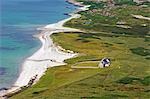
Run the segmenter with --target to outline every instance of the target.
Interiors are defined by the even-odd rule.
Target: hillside
[[[150,96],[150,32],[150,20],[146,18],[150,18],[150,2],[143,2],[138,4],[130,0],[111,0],[101,1],[97,2],[96,0],[76,0],[81,2],[85,5],[91,5],[88,11],[77,12],[81,14],[81,18],[69,20],[64,26],[80,29],[85,32],[77,32],[57,33],[52,35],[53,40],[56,44],[61,46],[65,49],[75,51],[73,52],[79,53],[78,57],[71,59],[66,60],[67,65],[48,69],[45,75],[41,78],[39,82],[30,88],[26,89],[20,93],[13,96],[9,99],[123,99],[148,99]],[[100,60],[105,57],[111,58],[111,66],[106,68],[70,68],[73,66],[97,66]],[[143,17],[135,17],[135,15]]]

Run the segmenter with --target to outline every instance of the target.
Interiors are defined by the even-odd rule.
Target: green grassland
[[[125,2],[125,5],[115,6],[110,9],[104,8],[99,7],[93,8],[86,12],[78,12],[83,16],[78,19],[73,19],[65,24],[65,26],[73,27],[78,28],[86,31],[83,33],[78,32],[60,33],[56,33],[51,36],[55,43],[61,46],[65,49],[71,50],[79,54],[75,58],[64,60],[68,64],[63,66],[57,67],[49,68],[44,76],[40,80],[38,83],[16,95],[15,95],[9,99],[149,99],[150,95],[150,45],[150,35],[149,30],[150,26],[150,21],[141,19],[136,19],[131,16],[131,14],[144,15],[142,16],[150,17],[148,7],[140,7],[137,5],[132,5]],[[101,69],[79,68],[71,68],[71,66],[75,66],[79,67],[84,66],[90,66],[97,67],[98,63],[103,57],[107,57],[111,59],[111,66],[106,68]],[[122,25],[128,26],[132,28],[126,28],[118,27],[119,24],[116,22],[122,22],[121,26]],[[107,16],[104,14],[100,14],[106,11],[111,14]],[[92,12],[93,9],[96,9],[96,11]],[[87,1],[84,3],[88,3]]]
[[[135,98],[135,97],[144,99],[149,97],[150,71],[149,65],[150,63],[148,59],[145,58],[148,56],[136,54],[132,52],[131,49],[140,47],[148,49],[149,42],[145,42],[145,38],[121,37],[111,37],[110,35],[106,36],[99,36],[100,39],[90,38],[83,38],[84,40],[88,40],[88,42],[83,42],[80,35],[85,33],[59,33],[52,36],[54,40],[60,45],[67,49],[73,50],[80,53],[78,57],[71,59],[65,61],[69,64],[68,65],[59,67],[50,68],[37,84],[30,88],[12,97],[12,99],[69,99],[78,99],[83,98],[87,99],[91,97],[95,97],[94,99],[106,99],[111,97],[116,98]],[[99,60],[104,57],[109,57],[112,61],[111,67],[102,69],[72,69],[71,66],[75,64],[76,66],[84,65],[80,62],[95,61]],[[87,64],[91,66],[91,63]]]
[[[81,12],[78,13],[82,14],[82,17],[79,19],[73,19],[65,24],[65,26],[69,26],[74,27],[85,30],[95,31],[99,31],[104,32],[118,34],[126,34],[140,36],[149,35],[149,27],[150,29],[149,21],[140,19],[137,19],[133,18],[131,14],[138,14],[145,16],[150,17],[149,10],[149,8],[140,8],[137,6],[130,6],[124,5],[126,6],[122,6],[116,7],[112,9],[106,9],[108,8],[96,10],[95,13],[90,10],[86,12],[85,11]],[[123,28],[118,26],[120,25],[127,26],[131,28]],[[102,13],[108,13],[109,16],[105,15],[102,15]],[[121,24],[118,24],[119,23]]]
[[[80,67],[89,68],[87,67],[91,68],[89,67],[94,68],[98,68],[99,62],[100,61],[86,61],[82,62],[78,62],[75,64],[71,66],[75,68],[76,66],[77,68]]]

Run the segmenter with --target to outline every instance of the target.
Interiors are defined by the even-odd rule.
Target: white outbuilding
[[[100,62],[98,66],[99,66],[99,68],[109,67],[111,63],[111,62],[109,58],[103,58]]]

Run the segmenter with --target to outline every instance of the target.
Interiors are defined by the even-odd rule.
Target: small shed
[[[99,68],[109,67],[111,63],[111,62],[109,58],[103,58],[100,62],[98,66],[99,66]]]

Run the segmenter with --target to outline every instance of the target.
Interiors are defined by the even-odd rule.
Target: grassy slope
[[[116,99],[117,98],[136,98],[145,99],[150,97],[150,90],[149,86],[150,82],[150,67],[149,69],[150,50],[149,46],[150,40],[147,28],[139,27],[138,34],[136,31],[137,28],[130,30],[126,33],[127,29],[120,29],[116,32],[116,22],[121,21],[126,21],[127,25],[132,27],[141,26],[141,24],[145,24],[149,25],[148,21],[143,20],[135,19],[128,15],[132,14],[130,13],[141,14],[145,16],[149,16],[147,8],[143,8],[142,10],[134,10],[138,8],[137,6],[129,6],[125,8],[125,7],[111,9],[110,13],[116,13],[115,18],[107,17],[102,15],[98,15],[96,11],[94,15],[88,11],[88,13],[82,12],[82,18],[78,19],[74,19],[66,23],[67,27],[68,26],[79,28],[88,31],[85,33],[61,33],[52,35],[53,40],[59,45],[63,46],[63,48],[72,50],[81,54],[78,57],[71,59],[65,61],[69,64],[65,66],[51,68],[47,70],[46,75],[41,78],[39,82],[32,87],[10,98],[13,99],[78,99],[82,98],[87,99],[108,99],[112,98]],[[104,57],[109,57],[112,61],[111,67],[102,69],[71,69],[71,65],[77,65],[79,66],[85,62],[85,64],[91,61],[95,61],[99,60]],[[90,19],[90,24],[85,24],[86,21],[87,23]],[[89,65],[93,65],[90,62]],[[112,28],[110,27],[115,26]]]

